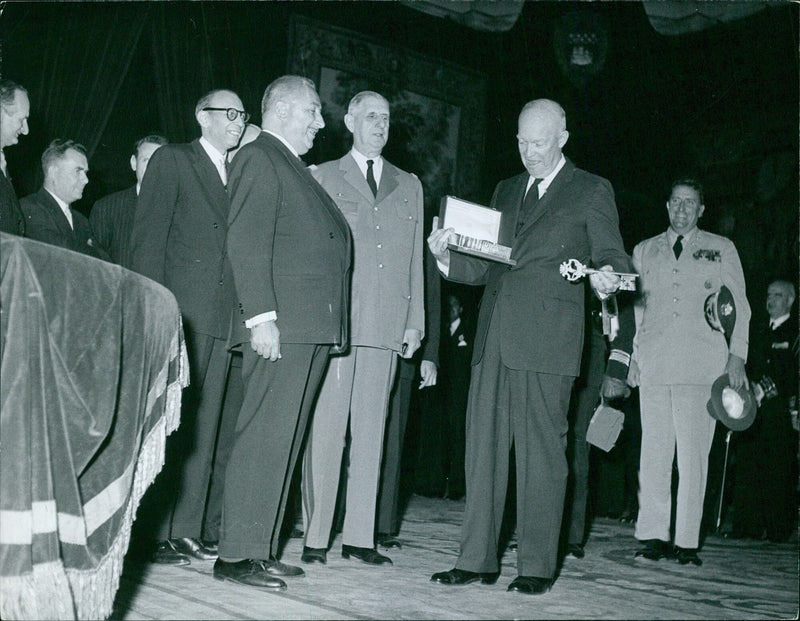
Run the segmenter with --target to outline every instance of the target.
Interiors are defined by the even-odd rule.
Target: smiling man
[[[0,174],[0,221],[0,231],[21,235],[25,235],[25,218],[20,208],[8,171],[5,156],[5,148],[17,144],[20,135],[28,135],[28,118],[30,110],[30,104],[27,90],[22,86],[8,79],[1,79],[0,84]]]
[[[230,263],[225,248],[230,203],[227,191],[226,151],[238,144],[248,116],[239,97],[230,90],[214,90],[201,97],[195,106],[195,117],[201,129],[201,137],[188,144],[170,144],[159,147],[152,155],[142,179],[134,217],[131,245],[132,269],[166,286],[175,296],[181,309],[190,365],[191,385],[183,394],[181,425],[168,442],[165,470],[150,495],[155,506],[150,512],[158,523],[152,527],[159,543],[153,561],[161,563],[186,564],[190,557],[202,560],[214,558],[217,554],[199,543],[228,368],[227,339],[236,298]]]
[[[630,379],[639,384],[642,436],[639,482],[639,510],[634,536],[643,543],[635,554],[636,558],[654,561],[674,557],[682,564],[701,565],[698,549],[709,456],[716,422],[705,409],[712,385],[720,374],[726,373],[733,388],[748,385],[745,371],[750,313],[741,263],[734,245],[729,239],[698,229],[697,224],[705,209],[702,185],[697,180],[687,178],[674,181],[666,206],[670,225],[665,232],[639,243],[633,250],[633,264],[640,277],[639,297],[636,303],[636,330]],[[724,335],[709,326],[703,312],[705,299],[725,286],[731,292],[735,307],[735,323],[731,334]],[[679,477],[675,512],[674,549],[670,542],[673,456],[677,459]]]
[[[230,186],[232,201],[227,242],[240,303],[232,340],[243,349],[242,377],[245,393],[226,470],[219,558],[213,569],[214,578],[266,589],[286,589],[283,577],[304,575],[302,569],[279,562],[279,536],[294,466],[300,452],[312,403],[332,350],[347,349],[348,293],[352,238],[346,220],[300,159],[313,145],[317,133],[323,126],[320,100],[311,79],[290,75],[278,78],[267,87],[262,98],[262,132],[236,154],[231,169]]]
[[[332,358],[314,411],[312,427],[303,465],[303,500],[306,534],[302,562],[325,562],[337,496],[345,437],[349,419],[351,436],[342,555],[372,565],[391,564],[391,559],[375,551],[374,530],[385,421],[398,357],[412,358],[424,334],[423,251],[423,190],[418,178],[397,168],[380,156],[389,137],[390,113],[388,101],[377,92],[363,91],[353,96],[343,121],[353,136],[353,147],[343,158],[322,164],[312,173],[335,202],[351,227],[355,252],[352,285],[351,347],[347,355]]]

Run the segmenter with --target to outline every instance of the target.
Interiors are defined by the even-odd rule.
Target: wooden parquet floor
[[[288,591],[274,593],[215,580],[212,574],[213,562],[192,562],[191,566],[173,567],[128,562],[123,573],[112,619],[122,620],[167,619],[798,619],[798,537],[785,544],[756,541],[733,541],[714,536],[708,538],[700,554],[703,567],[685,566],[664,560],[655,563],[632,557],[636,546],[632,526],[609,519],[594,520],[584,559],[566,558],[551,592],[535,597],[506,592],[507,585],[516,575],[514,550],[507,550],[502,559],[502,575],[495,585],[442,586],[428,581],[432,573],[452,568],[457,554],[463,502],[412,496],[406,510],[400,535],[404,547],[387,552],[395,565],[376,568],[340,557],[341,542],[338,536],[328,554],[328,565],[305,566],[307,576],[287,579]],[[289,539],[281,560],[298,566],[303,540]]]

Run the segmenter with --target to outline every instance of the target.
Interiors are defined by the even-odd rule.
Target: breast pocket
[[[357,225],[359,217],[359,202],[354,200],[349,199],[341,195],[333,196],[337,206],[348,222],[351,226],[351,228]]]
[[[395,201],[395,213],[398,218],[411,224],[416,223],[417,217],[417,211],[413,200],[406,196],[403,196]]]

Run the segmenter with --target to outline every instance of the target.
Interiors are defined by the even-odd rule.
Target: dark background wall
[[[745,266],[751,303],[761,307],[767,278],[775,272],[797,277],[798,227],[798,5],[780,3],[750,17],[691,34],[664,36],[654,31],[640,2],[526,2],[514,27],[508,32],[483,32],[419,12],[399,2],[330,2],[6,3],[0,19],[2,75],[26,85],[31,95],[31,134],[6,153],[19,195],[34,192],[40,183],[39,156],[50,139],[64,136],[91,143],[89,127],[103,127],[90,158],[90,183],[78,208],[88,213],[96,198],[134,183],[127,162],[133,142],[147,132],[165,132],[171,141],[191,141],[198,133],[193,117],[194,102],[209,88],[228,87],[238,92],[258,123],[261,93],[271,80],[285,72],[290,51],[288,33],[293,14],[357,32],[381,42],[463,66],[486,76],[485,139],[478,200],[488,202],[496,181],[521,171],[515,138],[519,107],[532,98],[551,97],[565,106],[571,137],[564,151],[580,166],[610,179],[615,188],[626,248],[666,228],[664,205],[671,179],[688,172],[707,183],[706,213],[700,225],[734,238]],[[573,82],[558,62],[554,32],[566,14],[589,13],[606,28],[608,46],[603,70],[582,83]],[[128,68],[103,79],[119,89],[106,106],[92,107],[75,134],[65,136],[63,118],[83,106],[99,64],[114,61],[115,47],[102,38],[116,29],[122,36],[140,25],[142,33],[131,48]],[[324,129],[306,160],[312,164],[326,137]],[[165,63],[172,79],[163,80]]]

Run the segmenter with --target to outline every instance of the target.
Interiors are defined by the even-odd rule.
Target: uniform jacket
[[[127,268],[131,267],[130,248],[130,243],[137,199],[136,186],[134,185],[126,189],[107,195],[96,202],[92,209],[89,219],[96,243],[106,251],[112,261]]]
[[[0,231],[17,235],[25,236],[25,217],[21,209],[14,189],[10,179],[0,172]]]
[[[167,287],[176,297],[186,326],[192,331],[218,338],[226,338],[229,332],[231,316],[235,303],[234,283],[226,248],[227,221],[230,204],[227,193],[216,168],[197,139],[189,144],[170,144],[158,149],[151,159],[141,186],[134,217],[132,240],[132,269]]]
[[[88,255],[96,258],[107,259],[107,254],[95,243],[89,222],[85,216],[74,209],[70,208],[73,221],[72,228],[57,202],[47,190],[40,188],[38,192],[27,196],[21,199],[20,206],[26,218],[25,233],[27,237]]]
[[[234,158],[229,177],[232,204],[229,220],[228,246],[239,296],[239,310],[233,339],[236,344],[250,341],[250,331],[244,327],[245,320],[270,311],[276,311],[281,343],[334,344],[341,350],[348,344],[347,324],[352,245],[349,226],[336,205],[300,160],[276,137],[263,131],[253,142],[243,147]]]
[[[679,384],[710,385],[724,371],[729,351],[746,361],[748,352],[748,330],[750,315],[741,263],[733,243],[726,238],[698,229],[676,261],[666,232],[641,242],[633,250],[633,265],[638,274],[638,294],[635,310],[637,332],[634,341],[634,358],[639,368],[641,385],[660,385]],[[707,297],[720,290],[722,285],[727,286],[733,297],[736,310],[736,321],[730,340],[730,350],[722,333],[711,328],[705,319],[704,306]]]
[[[402,171],[385,160],[377,196],[373,195],[353,156],[349,153],[340,159],[324,163],[312,170],[312,174],[332,198],[348,222],[353,238],[354,255],[351,291],[351,307],[350,326],[351,344],[378,347],[400,351],[405,329],[416,329],[425,336],[423,268],[423,193],[421,184],[416,176]]]
[[[528,220],[514,238],[514,231],[529,177],[527,172],[500,182],[494,192],[490,207],[502,211],[501,238],[514,239],[510,257],[518,262],[515,267],[451,252],[448,279],[460,282],[485,285],[475,336],[473,365],[481,360],[492,313],[500,313],[500,349],[503,362],[509,368],[576,377],[579,372],[584,333],[584,286],[582,282],[570,283],[560,275],[559,267],[562,262],[574,258],[600,266],[610,263],[616,271],[630,272],[630,263],[620,236],[613,189],[607,180],[577,168],[568,159],[537,204],[534,217]]]

